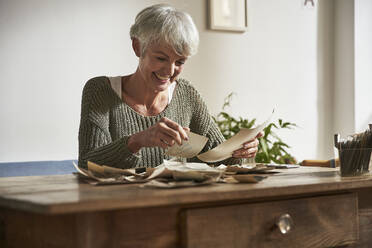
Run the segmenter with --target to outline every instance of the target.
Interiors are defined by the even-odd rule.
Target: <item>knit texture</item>
[[[183,127],[189,127],[192,132],[205,136],[209,139],[202,152],[208,151],[224,141],[224,138],[208,111],[207,107],[201,96],[189,82],[183,79],[177,80],[177,85],[174,92],[173,98],[166,108],[159,114],[155,116],[144,116],[138,113],[120,99],[111,87],[107,77],[96,77],[88,81],[83,89],[81,111],[81,117],[79,133],[79,167],[87,168],[87,161],[91,161],[99,164],[120,168],[154,167],[162,163],[164,159],[170,159],[170,157],[164,154],[164,149],[157,147],[147,147],[140,149],[139,154],[134,154],[128,149],[127,142],[129,137],[133,134],[144,130],[156,124],[161,118],[166,117],[176,122]],[[240,162],[240,159],[231,158],[220,162],[227,164],[235,164]],[[203,162],[196,158],[187,159],[190,162]]]

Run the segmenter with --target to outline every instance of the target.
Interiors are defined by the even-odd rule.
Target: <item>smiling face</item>
[[[139,44],[138,40],[133,42],[138,44],[133,44],[136,53],[140,58],[139,62],[138,71],[146,87],[151,90],[157,92],[166,90],[170,84],[176,80],[178,75],[182,72],[185,61],[186,63],[187,57],[185,56],[179,55],[175,52],[173,48],[166,44],[154,44],[147,47],[145,54],[139,56],[139,50],[135,49],[137,45],[139,49]]]

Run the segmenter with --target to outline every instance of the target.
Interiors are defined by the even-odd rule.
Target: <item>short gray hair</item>
[[[199,35],[196,27],[190,15],[185,12],[180,11],[166,4],[157,4],[146,8],[137,14],[135,21],[130,30],[130,35],[131,39],[136,38],[139,40],[141,47],[141,57],[151,43],[160,43],[165,42],[173,48],[177,54],[184,56],[191,56],[196,53],[199,41]]]

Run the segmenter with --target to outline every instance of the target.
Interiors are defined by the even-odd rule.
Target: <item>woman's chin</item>
[[[165,82],[157,80],[156,79],[153,83],[154,86],[157,90],[162,91],[166,90],[169,86],[172,83],[168,80]]]
[[[161,85],[157,85],[155,88],[156,91],[164,91],[168,89],[169,85],[168,82],[167,84]]]

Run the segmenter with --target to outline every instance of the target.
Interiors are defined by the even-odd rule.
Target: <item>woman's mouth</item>
[[[166,82],[170,81],[170,77],[168,76],[162,76],[156,73],[153,73],[157,79],[161,81],[162,83],[166,83]]]

